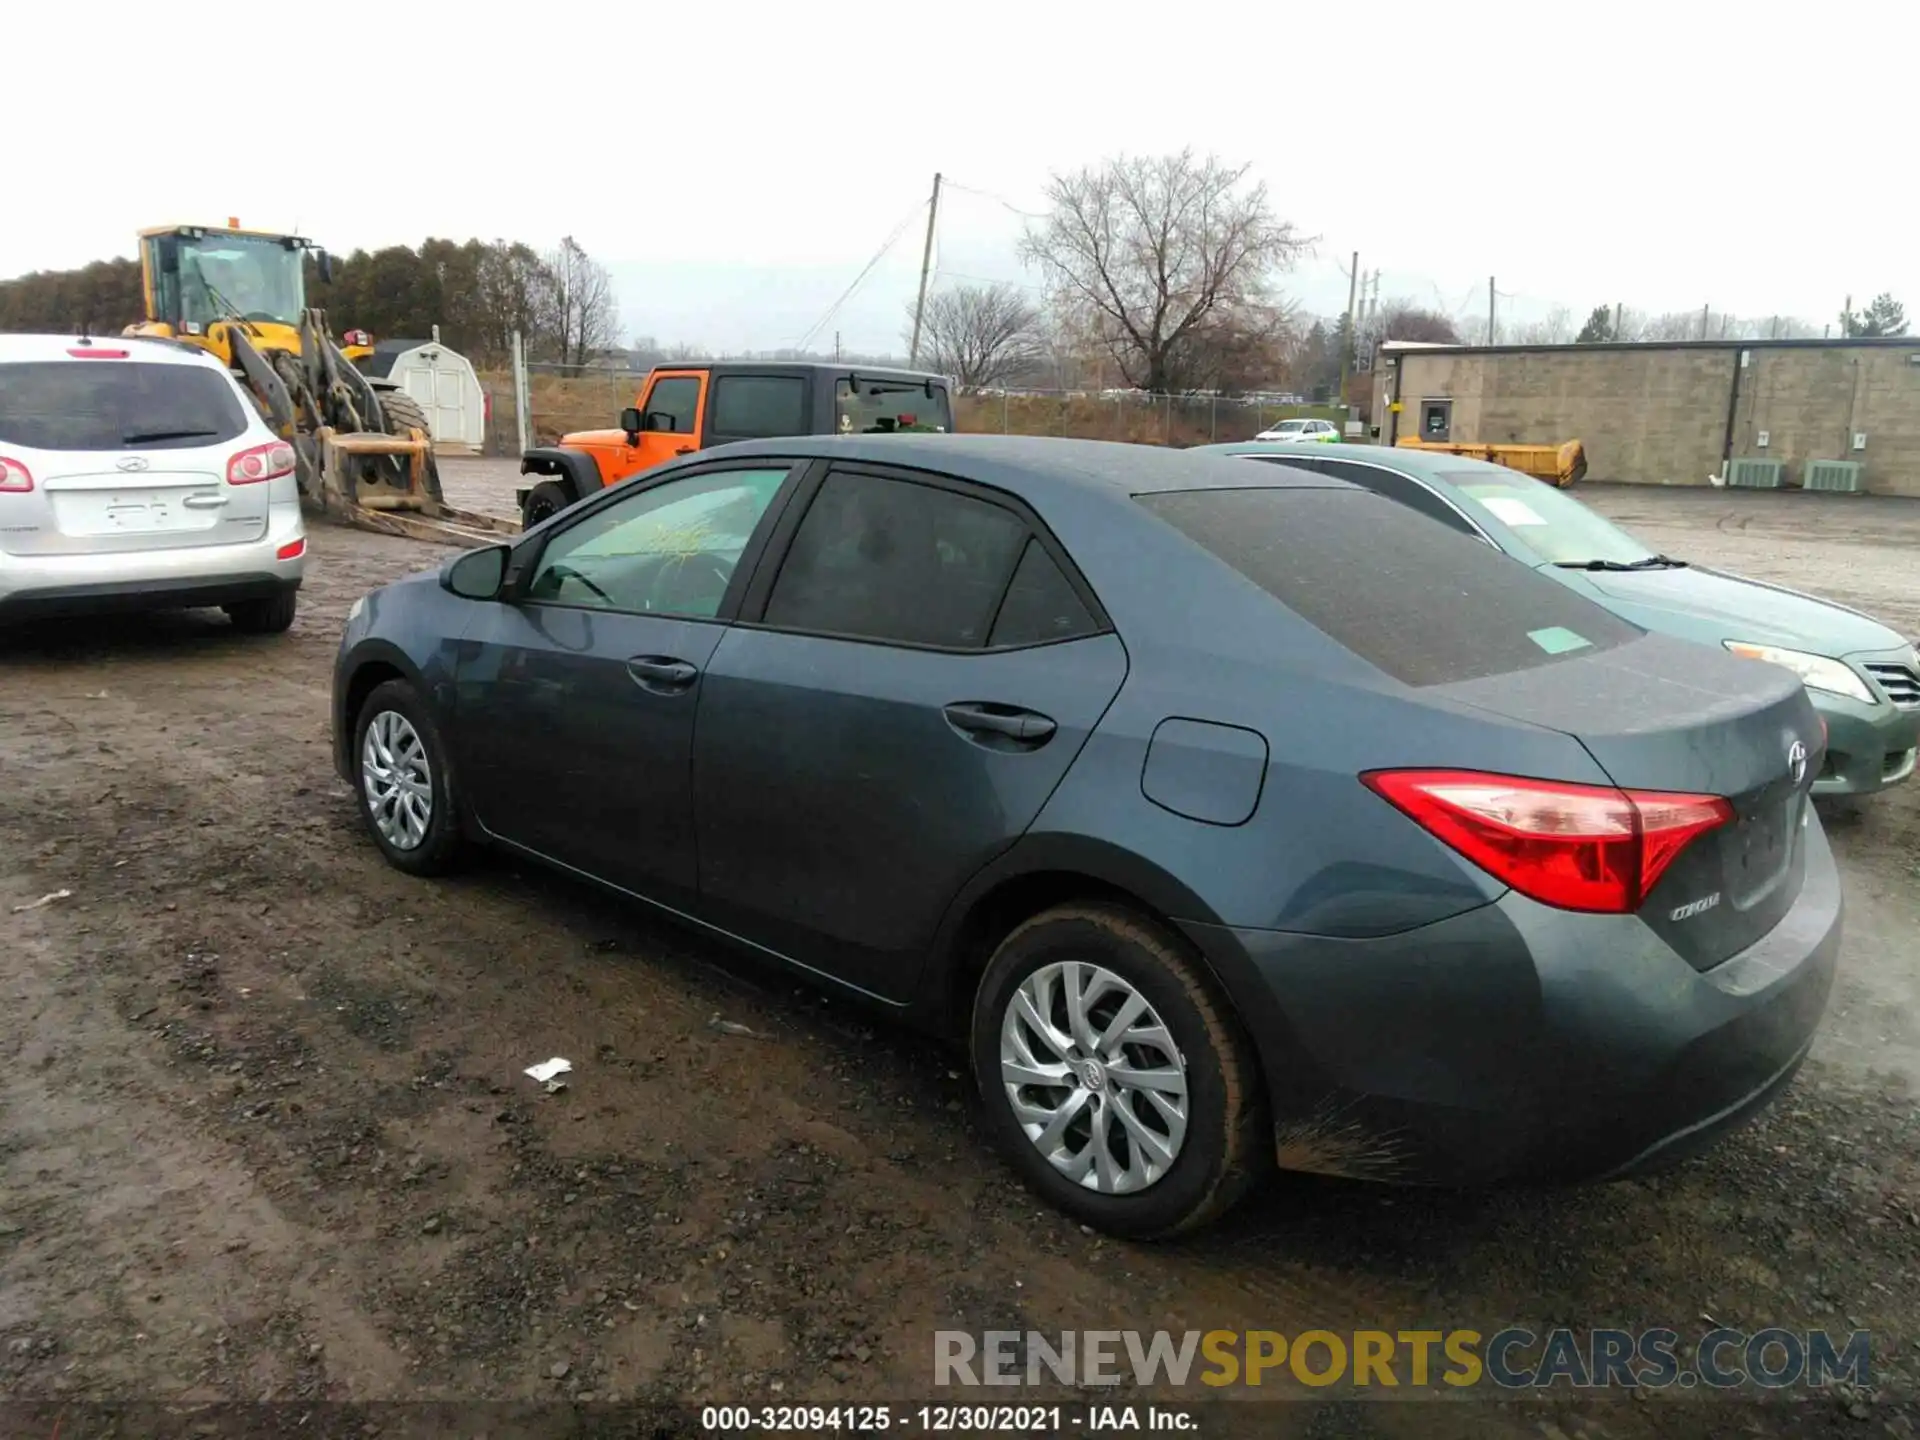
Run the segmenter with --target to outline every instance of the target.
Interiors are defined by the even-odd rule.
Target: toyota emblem
[[[1803,781],[1807,772],[1808,754],[1807,747],[1803,741],[1795,739],[1788,748],[1787,756],[1791,780],[1796,786]]]
[[[117,469],[123,472],[140,472],[148,469],[149,462],[144,457],[136,456],[129,456],[121,459],[117,462]]]

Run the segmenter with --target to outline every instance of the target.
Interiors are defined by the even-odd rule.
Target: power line
[[[949,188],[963,191],[993,201],[1017,216],[1029,219],[1045,220],[1047,216],[1021,208],[1003,196],[994,192],[967,185],[953,180],[949,177],[944,180],[944,184]]]
[[[927,200],[920,200],[902,220],[849,286],[816,322],[795,343],[792,349],[803,350],[834,317],[927,206]]]

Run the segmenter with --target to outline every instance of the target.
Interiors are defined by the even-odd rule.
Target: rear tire
[[[1104,904],[1071,904],[1048,910],[1019,926],[998,947],[978,985],[971,1025],[973,1066],[992,1132],[1030,1188],[1075,1219],[1113,1235],[1137,1239],[1162,1238],[1209,1223],[1230,1209],[1264,1168],[1269,1145],[1260,1077],[1251,1041],[1197,958],[1181,938],[1133,912]],[[1007,1066],[1024,1075],[1047,1074],[1045,1082],[1009,1082]],[[1047,1036],[1022,1017],[1037,1013],[1044,1019]],[[1067,1000],[1076,993],[1083,1001],[1078,1022]]]
[[[269,598],[236,603],[223,607],[235,630],[249,634],[278,634],[286,632],[292,625],[297,610],[297,591],[287,590]]]
[[[573,504],[573,497],[558,483],[550,480],[538,483],[528,493],[522,512],[523,529],[530,529]]]
[[[352,757],[355,795],[364,824],[390,865],[416,876],[438,875],[456,869],[468,850],[456,807],[458,791],[448,752],[426,703],[410,683],[396,679],[379,684],[368,696],[354,722]]]

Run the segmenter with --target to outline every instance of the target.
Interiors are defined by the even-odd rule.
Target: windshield
[[[840,433],[885,433],[902,431],[949,432],[953,429],[947,390],[935,383],[931,399],[924,385],[873,380],[857,377],[836,382],[836,424]]]
[[[251,320],[296,324],[304,304],[303,252],[272,237],[209,233],[198,239],[183,236],[178,239],[180,321],[205,326],[238,315]]]
[[[1545,483],[1514,472],[1511,479],[1479,470],[1439,471],[1439,478],[1452,483],[1477,518],[1495,520],[1544,562],[1564,565],[1600,561],[1612,564],[1633,564],[1653,559],[1654,551],[1568,495]]]
[[[1297,433],[1306,430],[1308,422],[1301,420],[1287,420],[1272,428],[1274,433]]]

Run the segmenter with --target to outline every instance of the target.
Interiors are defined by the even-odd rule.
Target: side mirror
[[[643,429],[663,433],[675,433],[677,429],[677,418],[668,412],[655,411],[646,413]]]
[[[506,545],[496,545],[464,554],[448,564],[442,572],[441,583],[450,592],[463,598],[478,600],[492,600],[498,598],[505,576],[510,547]]]
[[[620,427],[625,433],[628,445],[634,445],[638,443],[639,434],[643,427],[643,418],[638,408],[629,406],[622,410],[619,421]]]

